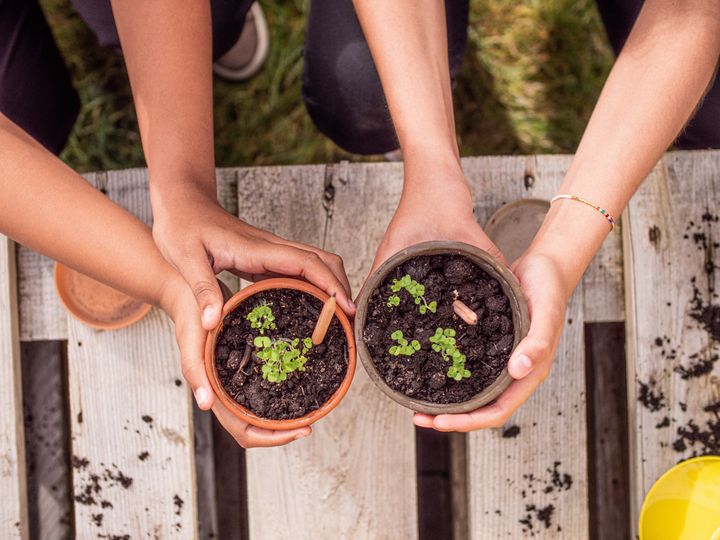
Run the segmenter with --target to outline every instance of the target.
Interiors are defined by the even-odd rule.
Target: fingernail
[[[515,361],[516,366],[516,370],[521,378],[526,376],[532,371],[533,367],[531,359],[526,355],[524,354],[517,357]]]
[[[198,387],[194,392],[195,398],[199,406],[203,406],[207,401],[209,397],[209,393],[206,388],[202,387]]]
[[[304,432],[306,433],[301,433],[295,436],[294,440],[298,440],[307,437],[309,434],[309,432]]]
[[[206,306],[208,307],[204,308],[202,317],[204,323],[208,323],[212,321],[212,319],[215,315],[216,309],[214,306]]]

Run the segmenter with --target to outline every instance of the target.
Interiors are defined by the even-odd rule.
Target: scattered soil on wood
[[[530,499],[536,501],[525,503],[525,512],[518,521],[522,526],[522,532],[526,535],[533,537],[544,529],[549,529],[553,524],[552,520],[555,509],[554,503],[560,502],[559,493],[571,489],[573,482],[572,476],[560,469],[561,461],[554,461],[552,467],[546,468],[546,475],[539,477],[532,473],[524,474],[523,479],[526,483],[526,487],[521,490],[520,494],[524,500]],[[558,532],[562,531],[562,527],[558,524],[555,528]],[[538,498],[543,499],[542,502],[537,502]]]
[[[658,411],[665,406],[665,397],[662,390],[655,390],[656,383],[652,378],[646,383],[638,381],[639,388],[638,401],[649,410],[652,412]]]
[[[379,374],[391,388],[415,399],[441,404],[458,403],[469,400],[490,385],[500,374],[507,364],[514,344],[514,332],[511,307],[498,282],[466,257],[459,255],[431,255],[412,258],[394,269],[370,296],[363,337]],[[429,339],[439,328],[456,330],[457,349],[466,356],[465,368],[471,372],[471,377],[456,381],[446,376],[450,363],[444,360],[441,354],[432,350]],[[394,294],[391,290],[392,281],[407,275],[425,287],[424,296],[427,302],[437,301],[437,312],[421,314],[411,295],[404,290]],[[401,330],[408,341],[417,340],[422,348],[410,356],[394,356],[389,354],[389,348],[397,344],[390,336],[395,330]],[[479,322],[474,326],[468,325],[453,312],[452,303],[457,298],[477,314]],[[395,294],[400,298],[400,304],[392,308],[387,306],[388,298]]]
[[[253,341],[259,331],[252,328],[246,317],[254,308],[264,303],[271,307],[275,318],[276,329],[267,330],[265,334],[270,338],[303,339],[311,336],[323,303],[312,295],[291,289],[275,289],[261,292],[244,302],[225,317],[223,329],[219,333],[215,351],[217,368],[220,380],[227,393],[241,405],[262,418],[281,420],[299,418],[315,410],[328,401],[341,384],[347,372],[348,362],[347,341],[342,327],[337,318],[333,318],[323,343],[312,347],[306,355],[305,371],[293,371],[284,382],[276,383],[270,382],[262,378],[262,361],[256,356]],[[241,362],[247,348],[253,351],[245,365]]]
[[[77,477],[75,494],[74,499],[78,504],[89,506],[100,506],[105,509],[112,508],[112,504],[103,498],[103,489],[111,487],[119,487],[125,489],[129,489],[133,483],[133,479],[124,474],[114,463],[111,467],[106,467],[104,463],[100,463],[100,472],[93,472],[89,459],[73,455],[71,459],[71,463],[76,472]],[[102,514],[97,514],[101,516],[100,520],[102,520]]]
[[[720,455],[720,401],[710,404],[704,407],[703,412],[710,413],[711,418],[705,422],[705,425],[701,427],[694,420],[690,419],[686,425],[678,427],[677,432],[677,437],[673,443],[673,449],[677,452],[681,454],[691,449],[692,453],[689,457],[693,457],[705,455]]]
[[[515,438],[519,435],[521,430],[519,426],[515,425],[507,428],[503,430],[502,435],[503,438]]]

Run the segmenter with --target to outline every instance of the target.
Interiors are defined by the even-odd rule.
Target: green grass
[[[458,134],[463,155],[573,152],[613,59],[592,0],[484,0],[472,2],[468,51],[455,91]],[[336,147],[315,129],[300,99],[303,37],[307,2],[303,0],[262,3],[272,33],[271,53],[260,75],[243,84],[229,83],[216,79],[214,92],[217,165],[221,166],[311,163],[363,158],[347,154]],[[129,85],[122,59],[116,52],[99,48],[92,34],[66,0],[41,0],[82,101],[82,111],[61,159],[80,171],[139,166],[144,164]]]

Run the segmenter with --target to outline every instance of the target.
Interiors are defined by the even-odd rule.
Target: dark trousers
[[[368,47],[350,0],[311,0],[304,58],[303,95],[308,111],[319,130],[341,147],[354,153],[367,154],[383,153],[399,147],[380,81]],[[717,77],[694,115],[676,141],[677,147],[685,149],[720,148],[720,77]],[[613,49],[618,54],[631,30],[642,4],[642,0],[596,0]],[[451,78],[459,71],[467,40],[468,0],[446,0],[446,9]]]
[[[377,154],[396,150],[399,146],[379,77],[351,0],[311,0],[304,52],[304,66],[302,94],[309,114],[320,131],[345,150],[360,154]],[[466,48],[469,10],[469,0],[446,0],[445,5],[451,79],[459,71]]]
[[[72,84],[71,79],[37,0],[0,0],[0,111],[21,127],[52,152],[59,153],[65,145],[80,108],[79,98]],[[211,0],[213,32],[213,57],[218,58],[228,51],[237,40],[242,29],[245,16],[254,0]],[[119,48],[120,44],[109,0],[73,0],[76,9],[95,34],[100,44],[109,47]]]

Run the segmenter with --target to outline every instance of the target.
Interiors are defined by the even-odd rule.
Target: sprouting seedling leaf
[[[394,356],[411,356],[422,347],[418,340],[413,340],[410,342],[405,338],[401,330],[396,330],[391,335],[391,339],[397,342],[397,344],[390,347],[388,352]]]
[[[259,330],[259,334],[264,334],[268,330],[276,330],[275,317],[269,305],[264,302],[256,307],[245,317],[250,323],[251,328]]]
[[[290,373],[297,371],[304,371],[306,362],[308,361],[307,354],[313,346],[310,338],[305,338],[301,341],[298,337],[291,340],[282,338],[272,339],[266,336],[256,336],[253,341],[256,348],[256,355],[263,363],[261,370],[264,379],[274,383],[279,383],[285,381]]]
[[[429,311],[434,314],[437,309],[437,301],[428,302],[424,296],[425,292],[425,286],[413,280],[411,276],[407,274],[399,279],[393,279],[390,288],[393,293],[397,293],[404,290],[412,297],[415,304],[419,306],[419,312],[423,315]],[[400,298],[397,294],[393,294],[388,298],[387,307],[392,308],[400,305]]]
[[[457,347],[455,335],[456,331],[451,328],[437,328],[433,336],[429,338],[432,350],[436,352],[440,352],[445,361],[451,362],[451,366],[448,368],[447,375],[448,377],[458,381],[471,376],[471,372],[465,368],[466,357]]]

